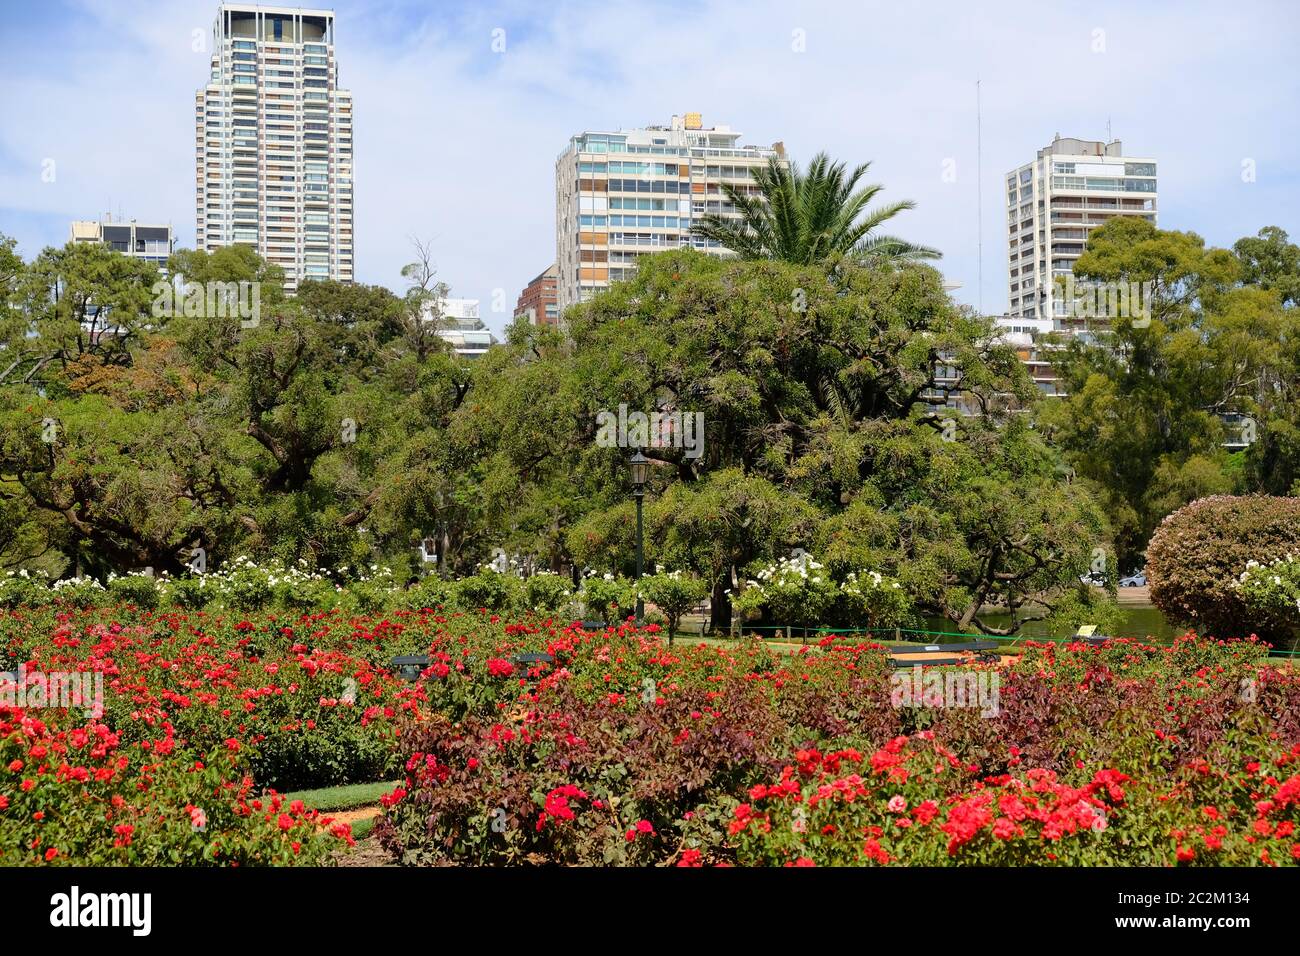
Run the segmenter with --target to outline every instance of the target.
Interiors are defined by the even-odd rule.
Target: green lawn
[[[308,807],[322,811],[331,812],[355,809],[377,804],[382,795],[392,791],[401,781],[393,781],[348,785],[293,792],[285,795],[287,801],[300,800]]]

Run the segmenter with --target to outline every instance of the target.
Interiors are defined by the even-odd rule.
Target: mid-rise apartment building
[[[557,292],[558,271],[554,263],[527,284],[519,296],[514,314],[515,318],[526,317],[531,324],[555,326],[559,324],[559,312]]]
[[[994,318],[995,323],[1001,334],[1001,340],[1014,348],[1019,359],[1026,367],[1036,386],[1045,395],[1059,395],[1059,384],[1057,375],[1051,363],[1051,347],[1045,341],[1054,328],[1052,319],[1005,315]]]
[[[302,279],[353,280],[353,179],[352,99],[350,92],[339,88],[333,11],[224,2],[213,27],[209,82],[196,95],[196,246],[205,251],[244,242],[285,271],[286,289],[293,292]]]
[[[1070,275],[1091,230],[1116,216],[1140,216],[1155,224],[1157,212],[1157,165],[1153,158],[1125,157],[1120,140],[1106,142],[1064,138],[1058,135],[1050,145],[1038,151],[1035,160],[1006,174],[1006,193],[1009,252],[1009,316],[1018,319],[1041,318],[1052,320],[1055,331],[1076,331],[1080,323],[1058,291],[1063,278]]]
[[[72,221],[70,229],[70,241],[74,243],[102,243],[128,256],[151,262],[164,270],[174,247],[174,233],[171,224],[142,224],[133,219],[126,222],[114,222],[110,216],[102,220]]]
[[[448,343],[456,354],[466,358],[477,358],[498,342],[480,318],[479,299],[440,297],[427,304],[423,317],[425,321],[437,322],[437,334]]]
[[[556,263],[559,312],[634,273],[638,256],[687,245],[721,255],[729,254],[716,243],[690,234],[692,220],[707,214],[738,215],[721,190],[724,182],[744,191],[752,190],[751,169],[766,165],[771,157],[786,158],[781,142],[766,148],[740,144],[742,134],[724,126],[705,127],[698,112],[672,117],[670,125],[612,132],[584,132],[573,136],[556,163]]]

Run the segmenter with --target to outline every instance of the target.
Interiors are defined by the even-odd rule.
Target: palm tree
[[[745,193],[725,182],[722,187],[727,199],[741,215],[738,219],[711,214],[693,223],[692,233],[718,242],[744,259],[779,259],[798,264],[812,264],[836,252],[859,259],[876,259],[898,262],[940,258],[940,252],[875,232],[882,224],[900,212],[915,207],[910,199],[868,210],[867,205],[883,188],[879,183],[857,187],[869,164],[862,164],[847,174],[844,163],[832,163],[826,153],[817,153],[805,174],[795,165],[771,156],[767,166],[751,170],[759,194]]]

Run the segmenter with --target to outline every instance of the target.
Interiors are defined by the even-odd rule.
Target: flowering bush
[[[1026,643],[1015,661],[928,672],[997,677],[998,699],[990,711],[933,700],[897,703],[895,674],[879,644],[830,638],[791,654],[753,642],[668,646],[655,626],[586,629],[533,617],[508,623],[487,612],[397,609],[365,617],[337,608],[312,612],[148,610],[133,604],[82,610],[58,603],[0,613],[0,648],[8,662],[46,673],[93,672],[104,676],[102,716],[0,701],[0,832],[0,862],[75,862],[286,863],[319,861],[348,834],[265,791],[403,777],[387,797],[375,834],[394,859],[408,863],[664,865],[825,863],[1295,864],[1300,761],[1300,675],[1273,663],[1259,641],[1218,642],[1189,635],[1166,647],[1114,640],[1103,646]],[[393,656],[426,654],[430,662],[414,684],[389,673]]]
[[[435,610],[453,605],[455,600],[454,589],[451,582],[435,574],[426,574],[399,595],[394,603],[401,608],[417,611],[426,609]]]
[[[1235,582],[1235,588],[1254,618],[1271,621],[1274,633],[1284,633],[1288,630],[1294,636],[1300,627],[1300,556],[1289,553],[1264,564],[1250,560]]]
[[[900,863],[934,865],[950,862],[983,865],[1165,865],[1204,862],[1214,865],[1296,864],[1300,857],[1300,745],[1274,755],[1270,765],[1223,751],[1217,767],[1202,759],[1175,768],[1169,777],[1136,777],[1117,769],[1078,763],[1067,772],[1015,766],[1012,771],[985,777],[925,731],[892,739],[869,756],[851,748],[823,753],[813,748],[801,749],[773,783],[756,785],[734,811],[728,831],[736,841],[738,862],[753,865],[825,864],[851,865]]]
[[[572,602],[573,588],[567,576],[547,571],[539,571],[523,579],[520,610],[545,615],[556,615],[569,610]]]
[[[635,603],[635,591],[633,583],[622,577],[610,574],[598,575],[591,573],[584,578],[579,595],[582,601],[587,616],[609,622],[613,622],[630,615]]]
[[[0,607],[13,608],[23,606],[37,607],[46,604],[55,596],[49,585],[48,573],[41,571],[31,572],[23,569],[18,571],[7,571],[0,581]]]
[[[757,784],[734,810],[728,832],[736,840],[739,863],[774,865],[806,863],[851,865],[896,863],[936,865],[957,857],[959,862],[1001,865],[1050,862],[1100,862],[1098,847],[1116,805],[1123,802],[1125,774],[1102,770],[1078,788],[1064,785],[1053,771],[1036,768],[1021,774],[1004,774],[981,781],[953,751],[935,741],[933,732],[923,730],[911,738],[899,735],[868,756],[851,747],[823,753],[813,747],[799,750],[772,785]]]
[[[480,608],[495,612],[505,612],[517,604],[521,580],[512,574],[499,572],[489,566],[485,566],[477,574],[460,579],[454,583],[454,591],[458,605],[468,608]]]
[[[72,577],[58,580],[51,585],[52,598],[55,602],[82,609],[106,603],[106,588],[95,579],[90,577]]]
[[[1300,497],[1213,496],[1196,500],[1165,518],[1151,539],[1147,551],[1147,572],[1152,602],[1172,620],[1193,624],[1199,629],[1228,639],[1256,635],[1273,642],[1289,637],[1294,630],[1294,618],[1279,619],[1268,607],[1248,605],[1236,581],[1251,559],[1266,563],[1293,553],[1300,553]]]
[[[733,600],[737,610],[750,615],[762,615],[768,620],[800,627],[809,627],[825,623],[864,628],[897,626],[909,620],[911,610],[908,598],[898,582],[886,578],[876,571],[848,572],[841,581],[836,581],[822,564],[809,557],[782,559],[775,564],[760,568]]]
[[[640,589],[644,599],[654,604],[665,616],[669,641],[671,646],[679,622],[683,614],[700,603],[709,591],[708,585],[696,575],[679,571],[671,571],[644,576],[640,582]]]
[[[274,795],[255,792],[252,777],[239,772],[233,754],[223,748],[206,753],[177,743],[173,734],[161,729],[151,738],[129,743],[102,722],[65,722],[63,713],[32,712],[0,706],[0,831],[0,865],[217,865],[320,864],[334,847],[353,843],[349,828]]]
[[[158,606],[160,598],[159,581],[150,574],[140,573],[133,573],[121,576],[110,574],[108,579],[107,594],[110,602],[132,604],[140,608],[151,610]]]
[[[402,733],[407,775],[376,831],[383,845],[401,862],[644,864],[934,863],[1142,864],[1296,862],[1294,777],[1300,761],[1300,682],[1291,670],[1271,667],[1259,642],[1216,642],[1188,636],[1167,647],[1116,641],[1105,646],[1030,644],[1015,664],[998,668],[1000,704],[992,718],[973,708],[893,705],[890,669],[879,645],[830,640],[797,655],[774,654],[762,646],[668,648],[628,625],[596,633],[512,624],[505,632],[520,646],[540,646],[555,658],[520,675],[444,667],[429,675],[429,706],[439,715]]]
[[[898,582],[886,578],[876,571],[856,572],[850,570],[841,584],[832,612],[834,619],[848,626],[871,628],[884,628],[900,626],[910,620],[912,612],[911,602],[906,592]]]
[[[257,620],[174,612],[158,615],[137,610],[134,617],[97,611],[25,613],[4,620],[6,658],[33,671],[48,673],[98,672],[103,675],[105,722],[126,742],[148,740],[163,728],[185,743],[205,752],[224,746],[240,754],[240,767],[253,774],[259,784],[284,790],[382,779],[398,762],[392,745],[393,720],[400,710],[414,706],[421,692],[394,677],[387,666],[393,656],[424,646],[426,638],[411,639],[399,623],[348,618],[338,612],[281,619],[271,615]]]
[[[746,614],[762,613],[774,620],[802,627],[815,625],[823,621],[836,596],[837,588],[822,565],[810,559],[783,558],[775,564],[758,569],[732,602],[737,611]]]
[[[366,568],[310,569],[303,559],[291,565],[273,562],[258,563],[242,555],[215,571],[171,577],[163,573],[110,574],[106,587],[91,578],[73,578],[51,582],[45,572],[8,572],[0,581],[0,607],[40,608],[51,604],[76,608],[117,603],[148,610],[161,607],[252,612],[274,609],[297,612],[341,610],[358,614],[374,614],[384,610],[453,608],[470,611],[485,608],[498,613],[556,615],[569,611],[573,592],[567,577],[543,570],[524,579],[513,573],[501,573],[488,566],[475,575],[452,582],[430,574],[411,587],[400,587],[392,568],[375,565]]]

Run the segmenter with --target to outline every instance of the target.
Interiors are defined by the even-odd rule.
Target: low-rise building
[[[526,317],[531,324],[554,326],[559,325],[559,312],[557,286],[558,276],[558,268],[553,262],[547,269],[530,281],[519,296],[514,314],[515,318]]]
[[[478,299],[442,297],[431,301],[425,310],[424,321],[436,322],[439,336],[449,343],[457,354],[467,358],[477,358],[499,342],[481,321]]]
[[[126,255],[154,263],[164,269],[176,242],[171,224],[142,224],[133,219],[126,222],[114,222],[109,216],[102,220],[72,221],[70,231],[70,241],[74,243],[98,243],[106,245]]]

